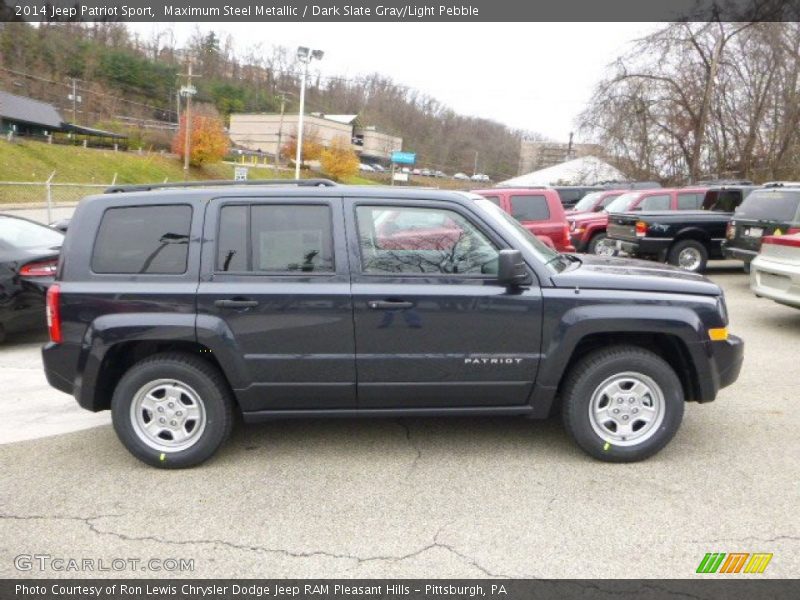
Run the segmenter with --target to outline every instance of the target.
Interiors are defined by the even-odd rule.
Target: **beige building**
[[[574,144],[543,141],[535,141],[522,139],[521,143],[518,175],[528,173],[556,165],[572,159],[595,155],[602,155],[602,148],[596,144]]]
[[[378,132],[374,127],[361,127],[358,121],[357,115],[324,115],[317,112],[304,116],[304,135],[314,136],[324,146],[328,146],[337,138],[343,138],[350,141],[354,150],[361,156],[375,160],[387,160],[393,151],[402,149],[402,138]],[[232,143],[240,147],[273,155],[291,139],[297,136],[298,122],[298,114],[231,114],[229,132]]]

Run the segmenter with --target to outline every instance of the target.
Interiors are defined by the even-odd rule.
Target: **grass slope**
[[[138,183],[162,181],[166,178],[173,182],[183,180],[183,171],[181,162],[173,156],[156,153],[139,155],[134,152],[118,152],[28,141],[11,143],[0,140],[0,181],[21,181],[44,182],[55,171],[54,183],[110,183],[116,174],[118,183]],[[233,166],[218,164],[203,168],[190,168],[190,179],[232,178]]]

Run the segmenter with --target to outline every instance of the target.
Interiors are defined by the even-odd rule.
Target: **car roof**
[[[162,204],[166,202],[179,202],[200,203],[219,198],[258,198],[262,197],[311,198],[330,198],[341,197],[357,199],[406,200],[438,200],[462,202],[475,199],[469,192],[454,190],[443,190],[432,188],[411,188],[396,186],[370,186],[348,185],[322,186],[283,185],[240,185],[212,186],[205,187],[195,186],[184,188],[158,187],[152,190],[139,190],[123,191],[89,196],[84,199],[84,203],[91,204],[97,203],[130,204]]]

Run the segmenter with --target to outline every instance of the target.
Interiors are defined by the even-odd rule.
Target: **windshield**
[[[50,228],[23,219],[7,217],[1,217],[0,222],[0,242],[12,248],[25,249],[44,247],[58,247],[62,245],[64,237],[61,233]]]
[[[516,220],[490,201],[482,198],[475,201],[476,204],[491,221],[498,224],[500,228],[508,233],[518,241],[530,248],[541,261],[546,264],[549,263],[557,271],[561,270],[553,265],[552,260],[560,256],[560,253],[550,248],[542,242],[534,235]]]
[[[590,211],[592,210],[595,204],[600,198],[604,192],[593,192],[586,195],[574,206],[573,210],[581,212]]]
[[[640,192],[629,192],[621,195],[605,207],[605,211],[610,213],[615,212],[623,212],[627,211],[630,204],[640,196]]]
[[[782,191],[764,190],[762,191],[755,191],[746,198],[735,213],[736,218],[776,221],[794,221],[800,205],[800,191]]]

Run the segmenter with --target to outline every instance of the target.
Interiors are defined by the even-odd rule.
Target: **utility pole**
[[[285,107],[288,92],[279,90],[279,96],[281,100],[280,117],[276,151],[275,156],[275,161],[276,167],[280,165],[281,156],[282,128],[283,128]]]
[[[192,63],[189,61],[187,73],[183,74],[186,78],[186,85],[182,86],[179,93],[186,98],[186,107],[184,112],[185,124],[184,157],[184,180],[188,180],[189,166],[189,161],[191,149],[190,145],[191,135],[191,97],[196,94],[197,90],[192,84],[192,78],[199,76],[192,73]]]
[[[476,149],[475,154],[474,163],[473,176],[477,175],[478,169],[478,157],[479,153]]]
[[[77,93],[77,83],[78,79],[73,77],[71,80],[71,94],[69,94],[69,98],[72,102],[72,123],[77,125],[77,103],[82,101],[82,99]]]

